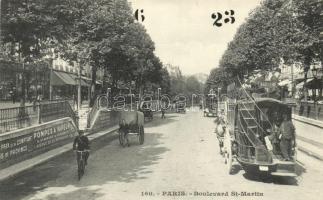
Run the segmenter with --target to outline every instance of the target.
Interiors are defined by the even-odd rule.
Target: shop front
[[[75,101],[76,101],[77,97],[77,89],[79,84],[79,80],[78,76],[74,74],[61,71],[59,71],[53,70],[51,74],[50,83],[51,83],[52,91],[52,99],[71,99]],[[89,83],[86,79],[82,77],[80,81],[81,81],[81,99],[83,100],[87,100],[88,98]]]

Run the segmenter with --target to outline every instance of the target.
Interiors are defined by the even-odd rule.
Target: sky
[[[165,64],[169,64],[179,66],[184,75],[189,75],[200,73],[209,74],[210,70],[218,66],[218,64],[228,44],[233,38],[238,27],[243,23],[250,12],[259,5],[261,0],[130,0],[134,11],[138,9],[143,9],[143,14],[146,19],[142,22],[155,44],[155,53],[161,60]],[[213,25],[214,20],[211,17],[212,13],[221,12],[223,15],[226,10],[234,10],[234,15],[235,21],[232,25],[230,22],[219,27]]]

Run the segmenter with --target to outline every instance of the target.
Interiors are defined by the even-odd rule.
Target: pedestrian
[[[15,104],[16,100],[15,96],[15,92],[12,90],[10,90],[9,94],[10,94],[12,99],[12,103]]]
[[[162,115],[161,118],[164,119],[165,119],[165,109],[163,107],[161,110]]]
[[[288,161],[292,159],[291,157],[292,145],[295,145],[295,128],[293,124],[289,118],[288,118],[287,114],[283,114],[283,122],[281,123],[279,131],[280,131],[279,140],[280,138],[280,149],[283,157],[285,161]]]
[[[33,111],[36,112],[37,104],[37,97],[34,97],[33,100]]]
[[[75,110],[76,110],[78,106],[77,103],[78,105],[78,100],[77,95],[73,94],[73,103]]]
[[[37,100],[39,106],[42,99],[41,95],[37,95]]]

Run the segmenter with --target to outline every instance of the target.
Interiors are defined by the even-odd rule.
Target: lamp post
[[[107,95],[106,93],[107,99],[107,110],[109,107],[109,95],[111,92],[111,88],[107,88]]]
[[[78,79],[77,77],[78,81],[78,92],[77,96],[78,94],[77,103],[77,107],[78,111],[80,110],[81,106],[81,66],[79,61],[79,59],[77,64],[78,66]]]
[[[53,74],[54,60],[55,54],[53,53],[55,53],[53,48],[51,48],[49,54],[49,63],[50,67],[49,65],[50,70],[49,73],[50,71],[49,78],[49,100],[51,101],[53,97],[53,85],[52,78]]]

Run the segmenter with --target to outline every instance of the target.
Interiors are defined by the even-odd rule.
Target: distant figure
[[[281,125],[279,130],[280,132],[279,138],[280,140],[280,147],[282,154],[282,155],[286,162],[292,159],[291,157],[292,145],[295,144],[295,128],[293,124],[289,118],[288,118],[287,114],[283,114],[283,121]]]
[[[120,128],[119,127],[119,132],[123,132],[125,134],[125,138],[127,142],[127,145],[130,146],[128,135],[129,131],[129,125],[127,124],[126,123],[124,119],[123,118],[119,126]]]
[[[161,116],[162,119],[165,119],[165,109],[163,107],[161,110],[162,115]]]
[[[36,112],[37,104],[37,97],[34,97],[33,100],[32,104],[33,102],[33,111]]]
[[[10,90],[9,93],[12,99],[12,103],[15,104],[16,100],[14,91],[12,90]]]
[[[77,106],[78,102],[77,95],[73,94],[73,103],[75,110],[77,109],[78,105]]]
[[[38,105],[39,105],[42,99],[43,98],[39,95],[37,95],[37,99]]]

